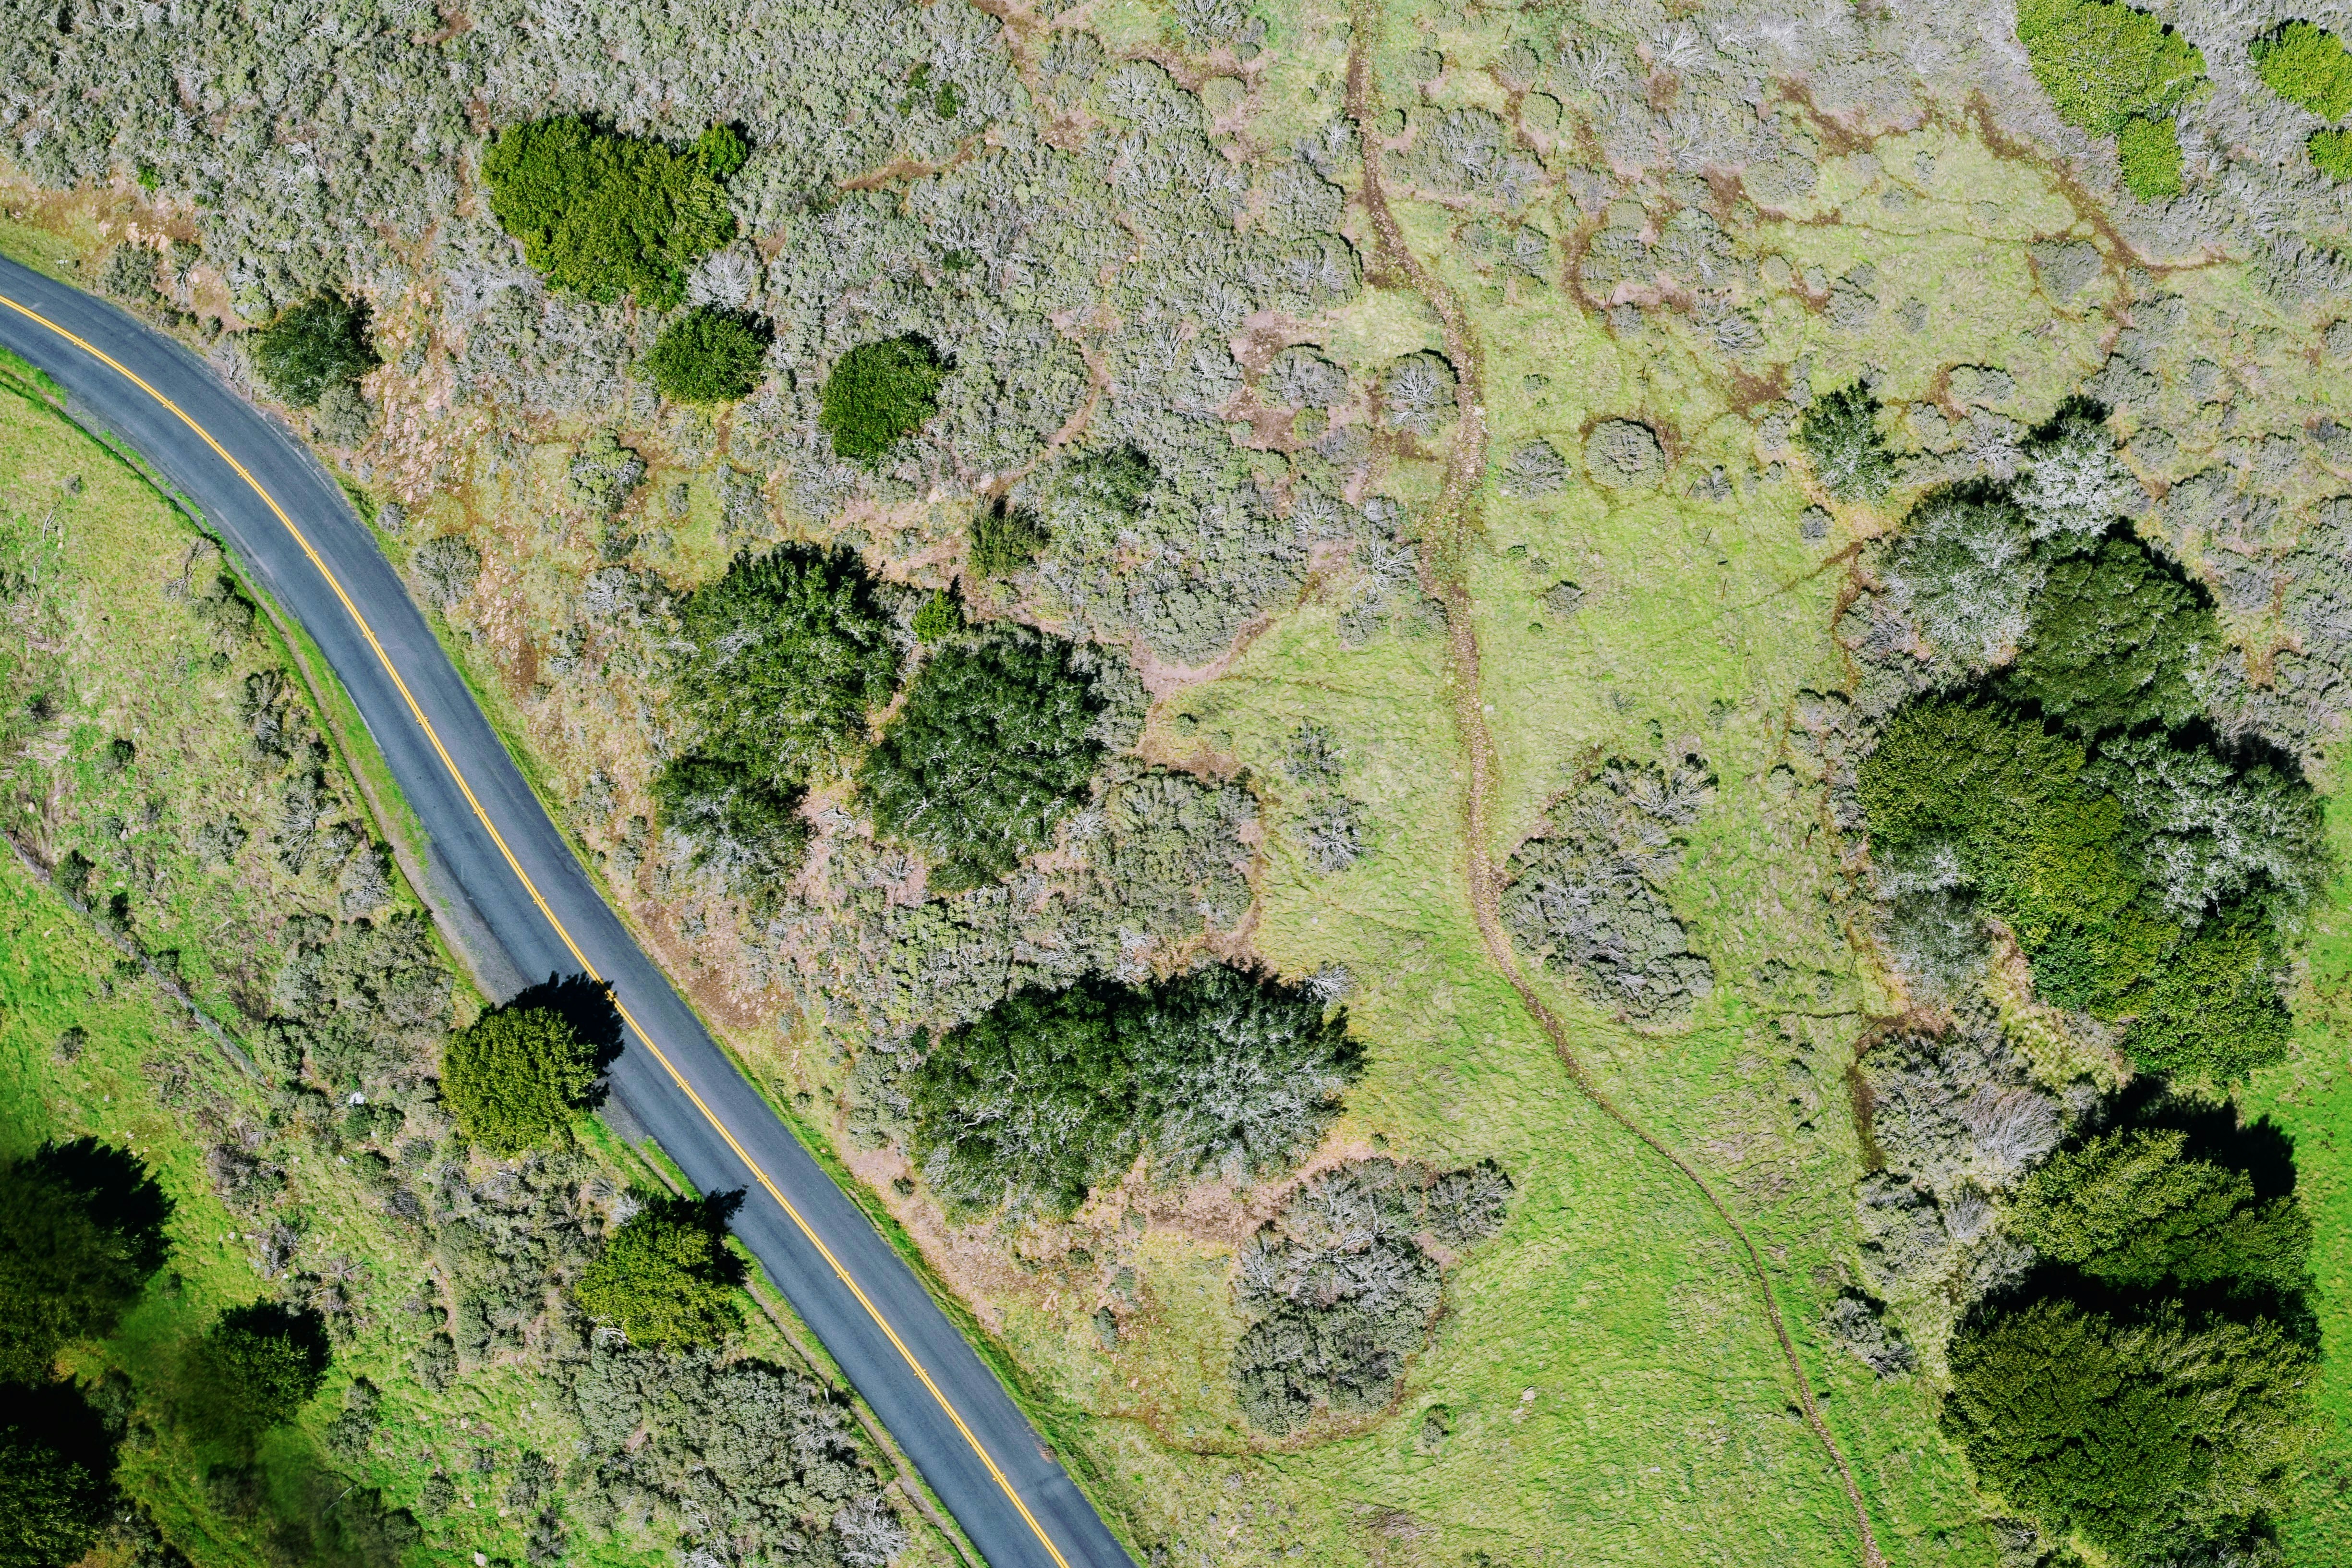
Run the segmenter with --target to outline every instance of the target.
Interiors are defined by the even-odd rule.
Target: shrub
[[[574,1300],[593,1321],[619,1329],[632,1344],[669,1351],[713,1343],[740,1329],[741,1319],[735,1294],[745,1275],[741,1264],[726,1247],[723,1203],[686,1197],[657,1197],[623,1224],[572,1288]]]
[[[975,886],[1010,875],[1023,856],[1046,843],[1055,822],[1081,799],[1104,748],[1093,727],[1105,703],[1074,663],[1075,647],[1059,639],[1014,629],[992,629],[940,646],[919,671],[899,714],[858,771],[859,793],[882,837],[920,848],[933,861],[932,886],[944,890]]]
[[[256,370],[276,395],[295,407],[311,408],[330,388],[345,385],[374,369],[380,362],[371,344],[367,306],[323,292],[285,310],[271,324],[253,334],[252,359]]]
[[[2099,136],[2116,136],[2132,118],[2160,116],[2188,97],[2203,78],[2202,54],[2153,16],[2112,0],[2023,0],[2017,11],[2017,35],[2027,52],[2030,68],[2063,121]]]
[[[682,403],[716,404],[740,399],[757,387],[763,376],[768,336],[756,324],[739,314],[705,309],[679,317],[666,326],[649,354],[646,364],[656,386],[666,397]]]
[[[917,641],[925,644],[937,643],[964,629],[965,622],[961,607],[951,594],[935,593],[925,599],[913,616],[910,628]]]
[[[2154,721],[2177,729],[2195,717],[2200,705],[2190,681],[2210,652],[2223,642],[2212,609],[2196,587],[2136,538],[2110,537],[2091,552],[2059,560],[2047,572],[2014,662],[2000,679],[2001,689],[2088,735]]]
[[[2293,1293],[2305,1282],[2312,1240],[2310,1218],[2292,1194],[2262,1200],[2246,1173],[2188,1154],[2186,1133],[2177,1129],[2142,1127],[2101,1133],[2078,1148],[2060,1152],[2025,1180],[2009,1229],[2043,1257],[2111,1285],[2138,1289],[2222,1283]]]
[[[2009,496],[1978,486],[1941,487],[1919,500],[1879,563],[1892,598],[1933,648],[1965,668],[1980,669],[2005,660],[2027,630],[2032,599],[2045,568],[2034,553],[2028,519]]]
[[[1029,509],[1000,505],[977,512],[971,526],[969,569],[983,579],[1006,577],[1028,566],[1051,542],[1044,523]]]
[[[1817,476],[1832,494],[1844,500],[1873,500],[1886,494],[1896,470],[1877,425],[1878,401],[1865,387],[1856,384],[1814,399],[1801,415],[1796,438],[1812,460]]]
[[[320,1321],[315,1313],[293,1311],[271,1302],[228,1310],[204,1334],[194,1352],[200,1422],[225,1438],[248,1443],[268,1428],[290,1422],[318,1392],[331,1361]]]
[[[2147,203],[2178,196],[2183,189],[2183,159],[2176,122],[2170,118],[2135,117],[2126,121],[2117,132],[2117,151],[2120,174],[2126,188],[2136,198]]]
[[[2314,166],[2338,181],[2352,182],[2352,131],[2324,129],[2314,133],[2307,142],[2307,151]]]
[[[165,1256],[163,1228],[173,1206],[142,1164],[128,1152],[85,1138],[63,1144],[47,1143],[33,1154],[0,1167],[0,1382],[36,1384],[47,1381],[58,1349],[71,1341],[108,1336]]]
[[[598,1075],[593,1051],[560,1011],[545,1006],[509,1007],[488,1012],[449,1039],[441,1067],[441,1094],[467,1136],[496,1154],[509,1155],[554,1142],[583,1106]]]
[[[2352,54],[2336,36],[2305,20],[2294,20],[2248,46],[2257,74],[2274,92],[2326,120],[2336,121],[2352,113]]]
[[[695,754],[667,762],[652,782],[651,793],[664,821],[692,842],[690,864],[715,870],[726,886],[744,891],[760,909],[798,872],[805,856],[810,828],[800,809],[806,794],[803,789],[779,789],[772,781],[736,761]]]
[[[623,135],[566,115],[513,126],[500,132],[481,160],[491,210],[507,231],[520,241],[529,263],[552,284],[605,302],[632,293],[656,309],[672,309],[683,298],[688,268],[732,237],[737,228],[719,183],[741,163],[746,148],[730,129],[714,126],[688,152],[657,141]]]
[[[1949,1355],[1953,1385],[1943,1414],[1947,1430],[1962,1444],[1982,1484],[2056,1532],[2072,1531],[2096,1546],[2128,1558],[2159,1555],[2166,1547],[2215,1529],[2243,1525],[2283,1505],[2292,1462],[2305,1448],[2313,1355],[2267,1319],[2199,1318],[2166,1302],[2126,1318],[2052,1298],[2016,1310],[1985,1314],[1955,1337]]]
[[[948,366],[927,339],[910,335],[856,346],[840,356],[822,388],[819,426],[828,434],[836,456],[873,466],[903,437],[920,428],[937,410],[939,391]]]

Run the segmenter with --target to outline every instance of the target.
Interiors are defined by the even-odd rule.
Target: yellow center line
[[[297,524],[254,475],[198,422],[154,386],[92,343],[2,293],[0,303],[66,341],[122,376],[181,421],[240,477],[292,536],[357,626],[477,817],[552,930],[589,979],[606,984],[545,900],[484,808],[357,605]],[[945,1413],[1059,1568],[1070,1565],[999,1466],[927,1369],[806,1219],[754,1160],[615,994],[614,1000],[621,1017],[846,1287]]]

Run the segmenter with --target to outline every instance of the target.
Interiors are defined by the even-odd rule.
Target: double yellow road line
[[[299,526],[266,488],[204,426],[149,382],[97,346],[12,298],[0,293],[0,303],[111,369],[184,424],[250,488],[296,542],[356,626],[464,798],[542,916],[588,978],[605,984],[511,850],[353,600]],[[1057,1566],[1070,1568],[1066,1558],[942,1388],[820,1236],[694,1088],[615,994],[613,1000],[623,1020],[841,1280],[958,1430]]]

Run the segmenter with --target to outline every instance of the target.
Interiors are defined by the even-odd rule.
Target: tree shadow
[[[551,973],[546,981],[527,987],[505,1002],[499,1011],[540,1008],[556,1012],[593,1052],[594,1064],[600,1074],[606,1072],[624,1048],[624,1026],[608,984],[579,973],[567,976]],[[595,1097],[601,1101],[604,1091],[601,1085]]]
[[[162,1266],[169,1247],[164,1232],[174,1204],[135,1154],[87,1135],[66,1142],[47,1142],[26,1161],[23,1168],[82,1200],[95,1222],[121,1235],[131,1247],[133,1258],[144,1274]]]

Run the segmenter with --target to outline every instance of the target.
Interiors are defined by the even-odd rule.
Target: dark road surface
[[[84,419],[114,431],[196,504],[248,570],[324,651],[432,841],[433,860],[471,908],[456,913],[478,945],[485,930],[521,977],[592,973],[611,984],[629,1029],[612,1077],[614,1094],[702,1192],[746,1191],[733,1226],[994,1568],[1131,1568],[1130,1560],[990,1371],[880,1236],[739,1073],[597,891],[513,763],[369,531],[308,451],[226,387],[181,345],[87,295],[0,258],[0,342],[63,384]]]

